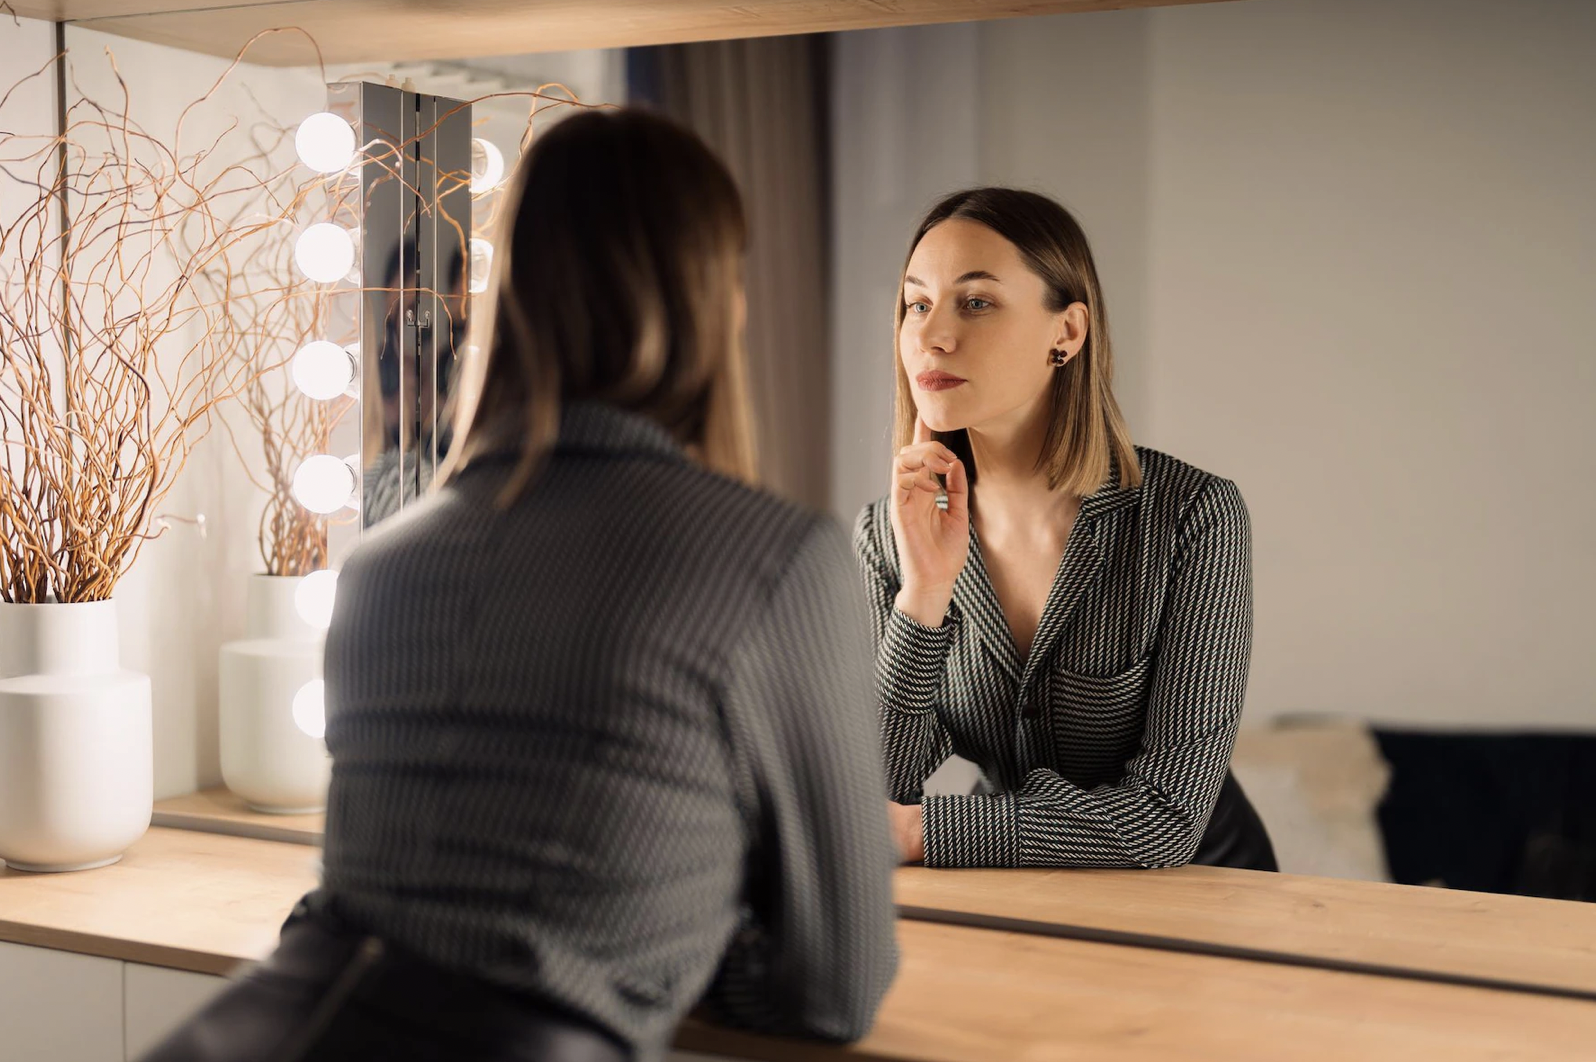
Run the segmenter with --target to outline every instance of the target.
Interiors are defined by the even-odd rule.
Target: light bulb
[[[325,631],[330,625],[336,594],[337,572],[323,569],[311,573],[304,577],[295,591],[295,607],[299,616],[308,625]]]
[[[355,371],[354,362],[350,352],[345,348],[326,340],[314,340],[300,349],[291,363],[291,374],[296,385],[306,396],[319,401],[328,401],[345,393],[351,385]]]
[[[484,138],[474,138],[472,142],[472,168],[469,191],[473,194],[480,194],[496,188],[503,179],[505,167],[503,155],[496,145]]]
[[[334,283],[344,278],[353,269],[355,257],[354,239],[349,231],[335,224],[323,222],[311,225],[301,233],[296,243],[294,253],[296,264],[309,279],[322,283]]]
[[[298,728],[310,737],[320,739],[325,737],[325,680],[317,679],[304,684],[294,696],[292,708],[293,719]]]
[[[474,237],[469,240],[470,264],[469,291],[474,294],[487,291],[491,279],[494,250],[492,243],[485,239]]]
[[[331,455],[322,454],[307,458],[295,472],[292,489],[296,499],[310,511],[324,515],[335,512],[346,504],[354,491],[357,478],[347,462]]]
[[[302,162],[311,169],[324,174],[342,171],[353,161],[356,150],[355,134],[349,122],[332,113],[324,111],[309,116],[299,125],[295,138],[296,150]]]

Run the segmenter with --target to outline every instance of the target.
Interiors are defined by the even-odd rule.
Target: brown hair
[[[1104,485],[1117,467],[1121,486],[1140,486],[1142,473],[1127,426],[1112,393],[1112,359],[1106,311],[1090,247],[1078,222],[1067,210],[1046,196],[1016,189],[989,187],[958,192],[937,203],[923,219],[910,243],[903,270],[904,277],[915,249],[932,227],[951,219],[966,219],[984,225],[1014,245],[1030,269],[1047,284],[1047,310],[1056,314],[1077,301],[1086,306],[1088,323],[1085,345],[1066,365],[1053,371],[1050,422],[1035,467],[1046,470],[1050,487],[1085,497]],[[894,445],[897,450],[913,442],[916,409],[911,386],[896,347],[905,316],[901,277],[895,312],[894,351],[896,378]],[[966,430],[933,434],[963,459],[972,485],[977,474]]]
[[[453,476],[479,454],[510,444],[521,457],[499,500],[507,505],[524,492],[553,448],[565,402],[599,400],[651,418],[711,469],[752,483],[756,474],[752,424],[745,391],[746,359],[738,317],[747,224],[732,176],[696,135],[659,116],[632,109],[604,109],[572,115],[538,136],[514,173],[498,240],[496,281],[476,314],[480,339],[466,359],[456,400],[456,443],[441,478]]]

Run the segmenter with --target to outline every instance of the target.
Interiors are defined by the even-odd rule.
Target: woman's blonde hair
[[[507,505],[525,492],[556,443],[562,406],[578,400],[598,400],[650,418],[711,469],[752,483],[757,473],[740,310],[747,223],[733,177],[696,135],[657,115],[630,109],[588,110],[565,119],[536,138],[507,188],[509,209],[497,235],[497,281],[476,308],[476,350],[466,357],[454,402],[455,443],[440,479],[448,479],[482,453],[510,447],[521,457],[499,498]]]
[[[923,219],[910,243],[902,276],[916,248],[931,228],[950,219],[964,219],[982,224],[1015,245],[1026,264],[1046,284],[1046,309],[1057,314],[1076,301],[1086,306],[1088,323],[1085,345],[1066,365],[1053,371],[1048,431],[1037,459],[1037,470],[1046,470],[1049,486],[1083,497],[1098,491],[1117,471],[1120,487],[1140,486],[1141,471],[1127,425],[1112,393],[1112,358],[1106,311],[1090,247],[1078,222],[1066,209],[1044,195],[1015,189],[988,187],[957,192],[937,203]],[[896,378],[894,445],[897,450],[912,443],[917,412],[910,383],[897,348],[906,311],[901,277],[895,312],[894,351]],[[978,473],[965,429],[933,434],[962,458],[972,485]]]

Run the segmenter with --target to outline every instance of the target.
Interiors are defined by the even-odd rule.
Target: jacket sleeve
[[[866,506],[856,523],[852,542],[864,584],[875,653],[874,681],[889,798],[910,804],[921,799],[924,781],[953,753],[951,738],[936,714],[936,698],[960,621],[951,609],[939,628],[929,628],[908,617],[894,606],[902,582],[889,565],[887,552],[892,528],[877,506]]]
[[[747,633],[734,659],[726,709],[733,743],[747,759],[757,801],[748,914],[729,948],[705,1005],[717,1020],[763,1032],[838,1040],[854,1040],[865,1033],[896,970],[895,916],[891,889],[896,853],[886,818],[879,745],[870,711],[872,697],[862,599],[842,529],[830,520],[817,520],[775,589],[762,622]]]
[[[990,796],[928,797],[923,803],[926,863],[932,866],[1035,866],[1166,867],[1186,864],[1196,852],[1227,772],[1244,698],[1250,656],[1252,613],[1250,535],[1247,511],[1237,488],[1229,481],[1213,480],[1198,494],[1184,515],[1177,533],[1172,581],[1155,652],[1145,730],[1140,747],[1117,783],[1085,791],[1047,769],[1033,770],[1017,792]]]

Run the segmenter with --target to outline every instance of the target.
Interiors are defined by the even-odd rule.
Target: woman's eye
[[[966,300],[966,308],[975,311],[979,311],[990,307],[991,303],[987,300],[975,297]]]
[[[929,308],[924,302],[916,301],[909,303],[907,307],[910,313],[921,314],[928,312]]]

